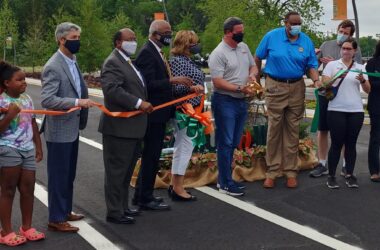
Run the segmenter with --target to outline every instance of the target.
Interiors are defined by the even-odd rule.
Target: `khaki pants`
[[[299,140],[299,125],[304,113],[305,87],[303,78],[299,81],[291,84],[278,82],[268,77],[266,79],[266,97],[265,99],[268,112],[268,128],[267,141],[266,162],[268,167],[267,174],[267,178],[274,179],[279,176],[282,167],[283,172],[288,178],[297,176],[297,160]]]

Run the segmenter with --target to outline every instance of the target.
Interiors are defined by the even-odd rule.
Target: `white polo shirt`
[[[357,73],[353,72],[349,72],[346,76],[341,84],[336,97],[328,103],[328,111],[353,112],[364,112],[363,105],[360,93],[360,81],[356,79]],[[327,64],[321,75],[333,78],[340,70],[349,68],[342,62],[342,59],[338,59],[340,60],[333,61]],[[365,69],[364,65],[355,62],[350,70],[361,70],[365,73]],[[338,78],[333,85],[335,86],[341,81]],[[368,81],[368,76],[364,74],[364,78]]]

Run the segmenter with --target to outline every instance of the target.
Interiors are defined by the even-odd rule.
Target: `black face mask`
[[[65,44],[63,45],[73,54],[74,54],[78,52],[80,48],[80,40],[66,40]]]
[[[200,43],[196,44],[190,47],[189,50],[191,54],[196,55],[194,54],[199,54],[201,52],[201,48],[202,49],[200,44],[198,44]]]
[[[165,46],[169,46],[171,43],[172,35],[170,34],[171,35],[167,34],[163,34],[157,33],[161,36],[160,37],[159,41]]]
[[[235,42],[239,43],[243,41],[244,33],[235,33],[237,34],[233,34],[232,38]]]

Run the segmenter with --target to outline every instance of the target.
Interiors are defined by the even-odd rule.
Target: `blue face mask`
[[[290,31],[289,31],[292,36],[297,36],[301,31],[301,25],[295,25],[291,26],[291,27]]]
[[[348,36],[343,34],[338,33],[337,36],[337,40],[338,44],[343,44],[348,38]]]

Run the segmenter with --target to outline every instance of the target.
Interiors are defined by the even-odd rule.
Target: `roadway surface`
[[[26,244],[17,249],[117,249],[160,249],[164,250],[175,249],[285,249],[380,249],[379,233],[380,229],[380,202],[379,198],[380,184],[370,183],[367,166],[367,151],[369,132],[368,124],[363,126],[357,146],[358,157],[355,171],[360,185],[360,189],[350,189],[346,187],[342,178],[338,178],[341,188],[337,190],[330,190],[325,185],[326,177],[315,179],[309,178],[307,171],[299,174],[299,187],[293,191],[286,188],[284,179],[277,180],[275,189],[269,190],[262,188],[262,182],[247,183],[246,195],[237,199],[217,193],[214,186],[191,190],[198,197],[198,201],[191,203],[175,203],[169,200],[166,190],[156,190],[156,195],[163,196],[172,207],[172,211],[162,212],[144,211],[141,216],[136,217],[137,222],[133,225],[116,225],[105,222],[106,211],[103,188],[104,171],[101,147],[101,135],[97,130],[100,114],[98,109],[94,108],[90,110],[88,126],[80,135],[82,139],[80,146],[74,200],[74,211],[85,214],[86,220],[79,225],[81,234],[67,234],[47,231],[48,213],[46,205],[46,148],[44,143],[44,160],[38,165],[36,194],[34,213],[34,226],[46,232],[48,238],[44,241]],[[40,86],[28,85],[27,93],[33,98],[36,110],[40,108]],[[20,214],[17,200],[15,201],[13,214],[14,230],[20,225]],[[92,96],[92,100],[102,103],[102,98]],[[7,249],[1,245],[0,249]],[[129,193],[133,194],[133,188]]]

